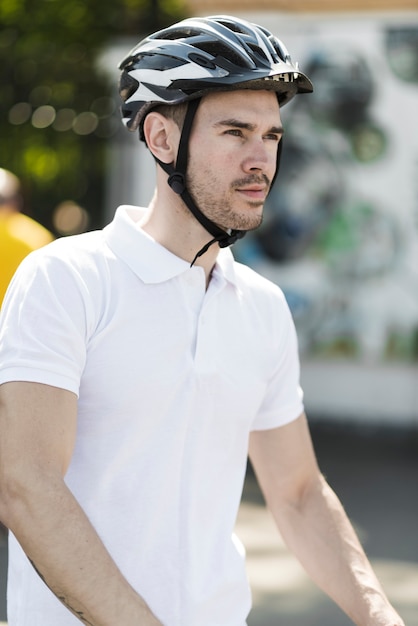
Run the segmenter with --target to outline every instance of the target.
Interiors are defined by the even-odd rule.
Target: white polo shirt
[[[203,268],[190,265],[160,246],[137,226],[143,209],[120,206],[112,223],[103,230],[59,240],[30,255],[22,264],[11,285],[4,304],[0,334],[0,383],[16,380],[33,381],[67,389],[79,395],[78,438],[66,482],[86,512],[123,574],[144,598],[165,626],[244,626],[251,602],[241,550],[232,536],[244,479],[250,430],[274,428],[292,421],[303,411],[295,330],[281,290],[245,266],[235,263],[229,249],[221,250],[207,291]],[[11,536],[8,603],[10,626],[76,626],[80,623],[60,603],[38,577]]]

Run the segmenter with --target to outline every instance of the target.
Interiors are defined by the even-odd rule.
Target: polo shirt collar
[[[123,205],[117,209],[113,221],[103,229],[105,240],[110,249],[131,268],[138,277],[145,283],[159,283],[167,281],[185,272],[190,270],[190,264],[172,253],[143,231],[138,225],[145,212],[143,208],[127,205]],[[219,252],[213,273],[219,278],[223,276],[225,280],[235,285],[236,279],[233,256],[229,249],[224,248]]]

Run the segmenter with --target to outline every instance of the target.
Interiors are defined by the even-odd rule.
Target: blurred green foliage
[[[91,228],[101,225],[106,159],[106,148],[110,138],[121,129],[118,112],[119,103],[115,97],[115,86],[110,84],[109,78],[98,70],[97,58],[114,42],[125,36],[133,38],[127,45],[127,50],[132,42],[185,16],[181,0],[0,0],[0,166],[11,170],[22,179],[25,199],[25,211],[54,231],[52,216],[55,207],[62,201],[73,200],[89,212]]]

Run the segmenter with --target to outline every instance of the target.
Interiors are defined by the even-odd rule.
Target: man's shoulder
[[[33,252],[30,256],[36,264],[46,260],[50,262],[56,261],[69,266],[74,264],[77,265],[88,263],[89,259],[95,259],[104,254],[106,247],[101,229],[76,235],[59,238]]]
[[[26,306],[34,308],[41,299],[47,304],[50,310],[71,312],[88,310],[95,319],[94,311],[99,310],[107,299],[110,285],[108,253],[101,231],[93,231],[87,233],[61,238],[29,254],[22,262],[17,270],[8,290],[7,301],[11,307],[24,300]]]
[[[23,277],[23,281],[29,276],[44,276],[51,285],[68,281],[87,284],[100,281],[108,271],[107,256],[109,252],[103,238],[102,231],[98,230],[71,236],[59,238],[48,244],[30,253],[22,262],[17,275]]]
[[[92,230],[94,231],[85,232],[80,234],[62,237],[55,240],[48,246],[49,250],[53,253],[63,251],[67,254],[74,250],[74,252],[80,252],[85,251],[92,254],[103,245],[103,230]]]

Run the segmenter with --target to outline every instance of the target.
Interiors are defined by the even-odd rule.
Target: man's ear
[[[155,111],[151,111],[145,118],[143,126],[144,137],[147,145],[151,152],[156,158],[165,163],[170,163],[174,162],[176,158],[179,138],[179,129],[173,120],[167,118],[161,114]]]

